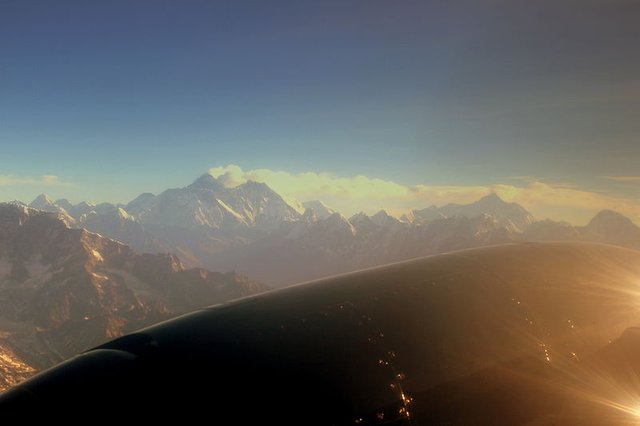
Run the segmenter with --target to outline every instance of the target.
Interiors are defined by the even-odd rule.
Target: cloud
[[[265,169],[242,170],[238,165],[230,165],[210,169],[211,174],[230,188],[250,180],[266,183],[289,201],[297,200],[304,201],[319,199],[347,216],[362,211],[370,214],[384,208],[391,213],[397,215],[415,208],[422,208],[432,205],[443,205],[449,203],[470,203],[488,194],[495,193],[508,202],[517,202],[532,212],[536,217],[541,219],[549,217],[558,220],[567,220],[578,224],[587,222],[597,211],[604,209],[614,209],[630,216],[635,220],[640,219],[640,205],[635,201],[577,188],[567,184],[552,184],[525,179],[523,186],[501,183],[490,185],[462,186],[447,186],[422,184],[406,185],[391,181],[359,175],[350,177],[340,176],[327,172],[306,172],[294,174],[288,172]]]
[[[632,183],[640,183],[640,176],[601,176],[602,179],[604,179],[617,182]]]
[[[505,200],[519,203],[532,212],[536,217],[541,218],[549,217],[558,220],[566,220],[577,224],[586,222],[598,211],[608,209],[619,211],[637,221],[640,217],[640,205],[634,200],[612,196],[598,192],[580,189],[562,184],[556,185],[539,182],[533,182],[524,187],[517,187],[505,185],[495,185],[491,187]]]
[[[534,176],[530,176],[525,175],[521,176],[509,176],[504,179],[511,180],[524,181],[528,182],[535,181],[539,180],[539,178]]]
[[[293,174],[288,172],[265,169],[244,170],[235,164],[227,166],[211,168],[209,172],[227,186],[233,187],[250,180],[266,183],[289,201],[293,199],[304,201],[319,199],[346,214],[352,214],[361,210],[368,211],[381,208],[389,202],[412,198],[411,188],[392,182],[360,175],[352,177],[342,177],[326,172],[308,172]]]
[[[66,186],[70,184],[61,180],[58,176],[54,175],[44,175],[36,177],[21,176],[9,175],[0,175],[0,186],[25,185],[33,185],[56,186]]]

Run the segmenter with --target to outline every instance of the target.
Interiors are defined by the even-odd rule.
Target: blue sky
[[[0,3],[0,149],[0,199],[28,199],[42,191],[76,200],[127,201],[139,193],[184,185],[211,167],[237,164],[246,170],[261,168],[295,173],[324,171],[346,177],[364,175],[404,185],[462,186],[525,185],[532,181],[606,194],[633,203],[638,196],[637,161],[640,157],[640,56],[638,52],[640,3],[622,0],[458,1],[399,0],[273,1],[112,0],[103,2],[8,0]],[[58,182],[41,182],[41,175],[58,175]]]

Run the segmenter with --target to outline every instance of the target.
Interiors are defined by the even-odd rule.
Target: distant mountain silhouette
[[[623,246],[636,248],[640,248],[640,228],[633,223],[630,219],[614,211],[608,210],[604,210],[600,212],[589,222],[584,231],[587,238],[591,240],[606,242]]]
[[[521,205],[505,202],[495,192],[469,204],[449,204],[442,207],[433,206],[414,210],[397,220],[383,210],[371,216],[361,212],[348,219],[317,200],[302,203],[302,208],[291,205],[264,183],[248,182],[230,189],[209,174],[205,174],[186,187],[167,190],[158,195],[145,193],[124,206],[82,203],[75,206],[65,200],[53,203],[47,196],[40,196],[31,204],[65,216],[68,223],[128,244],[139,252],[159,253],[168,252],[176,253],[184,264],[223,271],[239,271],[274,286],[279,286],[419,256],[460,249],[518,241],[598,241],[640,249],[640,229],[623,216],[613,212],[602,212],[586,227],[575,227],[570,224],[548,220],[538,221]]]

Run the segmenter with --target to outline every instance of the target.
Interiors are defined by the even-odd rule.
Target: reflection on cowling
[[[184,420],[211,419],[212,423],[359,425],[503,424],[608,425],[640,423],[640,328],[640,269],[640,252],[600,245],[559,243],[512,245],[471,250],[411,261],[307,284],[200,311],[110,342],[38,376],[0,396],[1,412],[20,411],[24,417],[48,408],[52,417],[82,420],[72,407],[99,412],[101,418],[149,421],[176,416]]]

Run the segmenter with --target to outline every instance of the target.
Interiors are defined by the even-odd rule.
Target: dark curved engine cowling
[[[92,420],[81,413],[91,412],[96,419],[154,421],[179,418],[190,422],[205,418],[209,423],[326,425],[387,424],[581,424],[632,424],[640,413],[640,336],[634,327],[640,324],[640,252],[593,244],[525,244],[472,250],[417,260],[315,282],[196,312],[118,339],[76,357],[0,395],[0,415],[42,416],[76,422]]]

